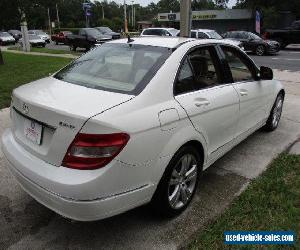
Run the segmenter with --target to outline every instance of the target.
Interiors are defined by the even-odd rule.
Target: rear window
[[[115,92],[134,94],[138,94],[149,82],[171,53],[171,50],[167,48],[150,46],[126,44],[104,44],[100,46],[79,58],[57,73],[54,77],[60,80],[79,85],[91,88],[100,89]]]

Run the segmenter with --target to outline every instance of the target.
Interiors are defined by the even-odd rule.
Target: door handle
[[[244,90],[241,90],[240,93],[241,96],[247,96],[248,95],[248,91]]]
[[[196,107],[207,106],[211,103],[207,100],[202,100],[204,101],[195,101],[194,103]]]

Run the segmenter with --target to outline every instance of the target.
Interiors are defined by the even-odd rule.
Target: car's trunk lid
[[[59,167],[70,144],[85,123],[89,118],[132,99],[135,96],[93,89],[65,82],[49,77],[34,82],[20,87],[14,90],[13,95],[13,106],[11,114],[13,125],[14,136],[19,143],[31,153],[49,163]],[[37,144],[28,139],[25,135],[24,129],[33,120],[36,124],[42,125],[41,139],[41,143]]]

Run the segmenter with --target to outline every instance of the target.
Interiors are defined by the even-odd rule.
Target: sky
[[[134,3],[138,3],[144,6],[148,5],[149,3],[153,2],[157,3],[159,1],[157,0],[134,0]],[[234,5],[235,5],[235,4],[237,0],[229,0],[229,2],[228,6],[231,7]],[[113,0],[118,3],[122,3],[125,1],[123,0]],[[132,0],[126,0],[127,5],[128,4],[132,2]],[[100,1],[101,3],[101,0]]]

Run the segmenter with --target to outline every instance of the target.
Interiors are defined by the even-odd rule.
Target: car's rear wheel
[[[259,45],[257,46],[255,51],[256,55],[261,56],[263,56],[265,54],[266,50],[264,46],[263,45]]]
[[[151,204],[154,208],[157,213],[164,216],[168,217],[172,217],[179,214],[184,211],[191,201],[196,190],[198,182],[198,178],[202,170],[202,159],[200,155],[194,147],[188,145],[182,147],[174,156],[170,162],[161,180],[153,197]]]
[[[284,97],[282,93],[279,93],[273,106],[269,117],[264,128],[267,131],[273,131],[277,128],[281,117],[283,105]]]

